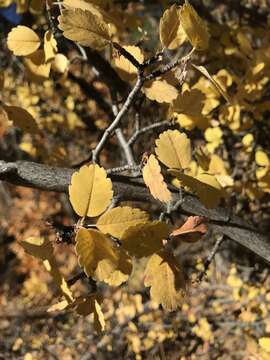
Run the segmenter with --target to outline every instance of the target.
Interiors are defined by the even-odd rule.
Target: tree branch
[[[217,233],[225,236],[248,249],[270,264],[270,238],[266,235],[261,234],[244,220],[235,216],[231,216],[230,211],[224,208],[207,209],[196,197],[186,194],[181,205],[180,212],[190,215],[199,215],[207,217],[209,220],[210,228]],[[8,162],[0,160],[0,179],[16,185],[26,186],[43,190],[48,191],[67,192],[71,179],[72,174],[76,169],[54,167],[26,161]],[[111,178],[113,182],[114,191],[114,195],[118,197],[120,201],[136,201],[153,202],[157,205],[162,205],[152,198],[141,178],[132,178],[120,175],[112,174]],[[175,202],[178,198],[178,189],[171,188]]]

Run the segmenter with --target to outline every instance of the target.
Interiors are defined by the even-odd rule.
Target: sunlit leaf
[[[60,54],[56,54],[56,55],[53,62],[52,63],[52,69],[57,72],[61,74],[64,74],[68,68],[69,62],[68,58],[63,54],[59,53]]]
[[[182,133],[177,130],[168,130],[162,133],[161,133],[159,137],[156,141],[156,146],[155,151],[158,158],[165,165],[170,168],[180,169],[184,169],[188,167],[190,163],[191,159],[191,144],[188,138],[185,133]]]
[[[109,234],[115,237],[120,239],[125,231],[130,227],[138,224],[145,223],[149,220],[149,216],[146,212],[136,208],[133,208],[126,206],[122,207],[117,207],[110,210],[101,215],[98,220],[96,224],[99,230],[105,234]]]
[[[170,201],[171,201],[172,197],[170,192],[168,189],[163,177],[161,173],[161,169],[157,160],[154,155],[150,155],[142,171],[143,177],[145,183],[149,189],[151,194],[154,198],[166,203]]]
[[[160,103],[170,103],[177,98],[178,94],[178,90],[173,86],[168,83],[167,81],[163,80],[153,80],[155,81],[148,82],[143,88],[143,90],[147,98],[151,100],[156,101]]]
[[[111,201],[113,195],[112,186],[112,181],[108,178],[105,170],[97,165],[91,165],[87,166],[85,165],[80,168],[78,172],[73,173],[71,181],[71,185],[69,187],[69,193],[70,201],[74,210],[78,215],[83,217],[85,216],[94,217],[99,215],[106,210]]]
[[[45,58],[45,62],[47,62],[53,59],[55,56],[57,52],[57,43],[53,35],[52,31],[49,30],[45,32],[44,38],[44,48]]]
[[[25,62],[27,72],[30,79],[34,81],[41,82],[45,80],[49,77],[51,65],[50,61],[46,63],[45,58],[45,53],[43,49],[40,49],[35,52],[28,57],[24,59],[24,64]]]
[[[20,25],[16,27],[15,27],[9,32],[7,40],[7,45],[10,51],[11,50],[14,54],[15,55],[20,56],[24,56],[29,55],[33,53],[39,48],[40,44],[40,40],[38,35],[31,29],[25,26]]]
[[[116,56],[114,60],[114,64],[116,68],[116,70],[120,77],[125,81],[130,81],[136,78],[138,69],[124,56],[122,55],[118,56]],[[135,46],[123,46],[123,48],[131,54],[140,64],[143,63],[144,59],[144,55],[142,51],[139,47]]]

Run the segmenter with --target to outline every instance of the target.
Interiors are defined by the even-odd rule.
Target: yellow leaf
[[[78,8],[76,9],[64,9],[58,19],[59,21],[59,28],[63,31],[63,35],[70,40],[79,42],[82,46],[88,46],[93,48],[99,50],[105,47],[110,41],[110,37],[108,24],[106,23],[100,18],[87,10],[82,10]]]
[[[67,300],[62,300],[64,301],[61,301],[57,303],[50,306],[47,310],[47,312],[62,311],[67,308],[68,308],[69,304]]]
[[[145,272],[145,278],[144,283],[146,287],[151,287],[150,291],[151,299],[164,307],[164,309],[168,311],[172,311],[176,310],[178,306],[182,304],[186,289],[186,282],[185,277],[173,254],[163,251],[159,251],[161,252],[154,254],[149,260]]]
[[[178,170],[170,169],[169,168],[168,172],[179,180],[183,186],[187,186],[189,190],[198,195],[201,201],[206,207],[211,208],[215,207],[220,203],[221,198],[225,196],[224,191],[222,191],[221,186],[216,179],[214,175],[208,174],[199,174],[196,178],[185,174]]]
[[[116,68],[116,70],[120,77],[125,81],[130,81],[135,79],[137,74],[137,69],[127,58],[122,55],[120,55],[114,59],[114,64]],[[135,46],[123,46],[123,48],[127,51],[141,64],[143,63],[144,59],[144,55],[142,51],[139,47]]]
[[[268,337],[261,337],[259,340],[259,344],[262,348],[264,350],[267,352],[270,352],[270,338]]]
[[[145,183],[149,189],[151,194],[154,198],[166,203],[172,200],[172,197],[170,191],[169,191],[162,175],[160,166],[154,155],[150,155],[150,156],[147,161],[147,162],[142,171],[143,177]]]
[[[78,258],[79,265],[83,267],[85,272],[88,277],[95,277],[96,280],[105,282],[111,285],[119,285],[124,281],[126,281],[132,270],[131,260],[123,250],[116,247],[116,245],[108,238],[103,234],[96,230],[88,230],[84,228],[81,228],[76,235],[76,245],[75,247]],[[118,271],[118,273],[114,272]]]
[[[127,250],[129,254],[138,258],[145,257],[151,255],[162,247],[162,240],[166,239],[170,232],[170,228],[167,224],[157,221],[141,224],[128,228],[124,233],[121,239],[122,244],[123,248]]]
[[[31,0],[29,10],[32,14],[37,15],[41,15],[42,11],[44,10],[45,4],[44,0]]]
[[[120,239],[127,228],[134,226],[138,224],[145,223],[149,220],[149,216],[146,212],[139,209],[129,207],[125,206],[126,207],[117,207],[110,210],[101,215],[98,220],[96,224],[99,230],[105,234],[109,234],[119,239]]]
[[[46,63],[45,60],[45,53],[43,49],[39,49],[41,50],[38,50],[27,58],[24,59],[24,63],[25,63],[28,74],[31,80],[40,82],[43,81],[48,78],[50,73],[51,63]]]
[[[37,34],[31,29],[25,26],[20,25],[16,27],[15,27],[9,32],[7,40],[7,45],[10,51],[11,50],[14,54],[15,55],[20,56],[24,56],[29,55],[33,53],[39,48],[40,44],[40,40]]]
[[[132,271],[132,260],[125,250],[121,249],[123,248],[118,248],[118,256],[119,256],[117,269],[112,272],[107,278],[103,280],[106,283],[111,286],[118,286],[127,281]]]
[[[171,50],[175,49],[183,44],[186,39],[186,35],[181,25],[180,20],[180,11],[179,7],[174,3],[171,7],[164,12],[162,17],[160,20],[159,31],[160,35],[160,39],[162,46],[167,48]]]
[[[69,187],[69,195],[72,206],[76,213],[80,216],[85,217],[85,216],[94,217],[99,215],[104,212],[110,203],[113,195],[112,186],[112,181],[108,178],[105,170],[97,165],[92,165],[88,166],[84,165],[84,166],[80,168],[78,172],[76,172],[72,175],[71,184]]]
[[[9,127],[12,126],[12,122],[9,120],[7,112],[6,112],[2,106],[0,106],[0,137],[3,136]]]
[[[261,150],[257,150],[255,154],[255,160],[256,164],[260,166],[267,167],[270,165],[269,157],[268,156],[265,152]]]
[[[180,93],[172,105],[172,111],[183,114],[187,114],[193,116],[201,116],[204,104],[205,96],[200,90],[196,89],[189,90],[185,90],[181,95]]]
[[[55,56],[57,52],[57,43],[53,35],[52,31],[49,30],[45,32],[44,38],[44,48],[45,58],[45,62],[47,62],[53,59]]]
[[[180,13],[180,18],[181,24],[187,36],[193,47],[197,50],[206,50],[208,47],[209,39],[209,35],[208,28],[206,24],[199,16],[191,4],[186,0],[184,5],[182,7]]]
[[[36,121],[28,111],[22,108],[14,106],[5,106],[4,104],[3,108],[7,114],[9,121],[13,122],[14,126],[19,127],[22,131],[27,132],[33,134],[37,132],[38,131],[38,127]]]
[[[156,146],[155,151],[158,158],[165,165],[170,168],[180,169],[184,169],[188,167],[191,161],[191,145],[190,141],[186,135],[186,134],[182,133],[177,130],[168,130],[160,134],[159,139],[156,140]]]
[[[226,92],[220,83],[212,77],[204,66],[198,66],[194,64],[192,64],[192,66],[205,76],[211,83],[217,91],[217,92],[221,94],[228,103],[231,103],[231,100]]]
[[[60,53],[58,55],[57,53],[52,64],[52,69],[57,72],[61,74],[64,74],[68,68],[69,62],[69,61],[65,55]]]
[[[174,86],[170,85],[167,81],[163,80],[155,80],[150,82],[143,87],[143,90],[147,98],[151,100],[156,101],[160,103],[170,103],[177,98],[178,94],[178,91]]]

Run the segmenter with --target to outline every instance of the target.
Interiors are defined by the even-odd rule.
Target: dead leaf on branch
[[[161,169],[157,160],[154,155],[150,155],[150,156],[147,161],[147,162],[142,171],[143,177],[145,183],[149,189],[151,194],[154,198],[166,203],[167,203],[172,200],[172,196],[169,190],[168,189],[163,177],[161,173]]]
[[[182,304],[186,291],[187,286],[185,276],[176,259],[173,254],[164,250],[152,255],[148,262],[146,267],[144,284],[146,287],[150,287],[150,293],[151,299],[157,303],[162,305],[165,310],[170,311],[174,311]]]
[[[170,235],[170,237],[176,237],[180,239],[185,242],[194,242],[198,240],[207,232],[207,228],[206,224],[207,218],[206,218],[202,216],[190,216],[183,225],[179,228],[173,231]]]

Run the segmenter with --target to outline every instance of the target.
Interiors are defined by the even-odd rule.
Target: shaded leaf
[[[186,39],[186,35],[181,25],[180,20],[180,8],[174,3],[171,7],[164,12],[162,17],[160,20],[159,31],[160,35],[160,39],[162,46],[167,48],[171,50],[176,48],[182,45]]]
[[[41,82],[45,80],[49,77],[50,72],[51,64],[50,62],[45,63],[45,53],[43,49],[39,49],[41,50],[38,50],[27,58],[23,59],[26,66],[26,69],[31,80]]]
[[[175,258],[171,253],[165,251],[161,251],[155,254],[150,258],[146,267],[145,274],[145,278],[144,283],[146,287],[151,287],[150,291],[151,299],[164,307],[165,310],[170,311],[174,311],[182,304],[186,289],[186,282],[185,277],[180,267]]]
[[[178,170],[173,169],[169,169],[168,172],[179,180],[180,180],[182,186],[186,186],[191,192],[195,193],[199,197],[201,201],[206,207],[211,208],[216,207],[219,203],[222,197],[225,197],[225,194],[220,185],[216,179],[214,175],[203,173],[205,174],[199,174],[196,178],[185,174]]]
[[[161,249],[163,245],[162,241],[168,237],[170,230],[170,228],[168,224],[157,221],[141,224],[128,228],[124,233],[121,239],[122,244],[123,248],[127,250],[130,255],[139,258],[148,256]]]
[[[32,134],[37,132],[38,131],[38,127],[36,121],[28,111],[20,107],[14,106],[8,106],[4,105],[3,107],[7,115],[9,121],[12,121],[14,126],[19,127],[22,131],[27,132]]]
[[[72,176],[71,180],[71,184],[69,187],[69,197],[73,208],[78,215],[83,217],[85,216],[94,217],[99,215],[106,210],[111,201],[113,195],[112,186],[112,181],[108,178],[105,170],[97,165],[91,165],[87,166],[85,165],[80,168],[78,172],[75,172]]]
[[[170,192],[168,189],[163,177],[161,173],[161,169],[157,160],[154,155],[150,155],[150,156],[147,161],[147,162],[142,171],[143,177],[145,183],[149,189],[151,194],[154,198],[166,203],[170,201],[171,201],[172,197]]]
[[[88,46],[93,48],[99,50],[105,47],[110,41],[109,27],[102,19],[87,10],[82,10],[78,8],[76,9],[64,9],[58,19],[59,21],[59,29],[63,30],[63,35],[70,40],[79,42],[82,46]]]
[[[79,265],[83,267],[85,272],[88,277],[95,277],[96,280],[105,282],[111,285],[119,285],[127,279],[132,270],[131,260],[123,250],[116,247],[116,245],[108,238],[103,234],[96,230],[88,230],[84,228],[81,228],[76,235],[76,245],[75,247],[78,258]],[[114,272],[118,271],[118,273]]]
[[[96,224],[99,230],[105,234],[109,234],[115,237],[120,239],[127,228],[134,226],[138,224],[145,223],[149,220],[149,216],[146,212],[139,209],[129,207],[125,206],[126,207],[117,207],[110,210],[100,216]]]
[[[24,56],[29,55],[33,53],[39,48],[40,44],[40,40],[38,35],[31,29],[25,26],[20,25],[16,27],[15,27],[9,32],[7,40],[7,45],[10,51],[11,50],[14,54],[15,55],[20,56]]]
[[[189,40],[194,48],[198,50],[205,50],[208,48],[209,38],[209,32],[206,23],[202,20],[193,7],[187,0],[185,0],[185,4],[182,7],[180,13],[180,18],[181,24]]]
[[[85,316],[87,316],[93,313],[94,315],[94,327],[97,332],[101,332],[104,331],[105,327],[105,320],[100,305],[101,300],[96,296],[98,295],[94,294],[83,298],[78,301],[78,305],[76,306],[76,310],[78,314]]]
[[[168,167],[173,168],[180,169],[184,169],[188,167],[190,163],[191,159],[191,144],[188,138],[185,133],[182,133],[177,130],[168,130],[160,134],[159,139],[156,140],[156,146],[155,151],[157,156],[160,161]]]

